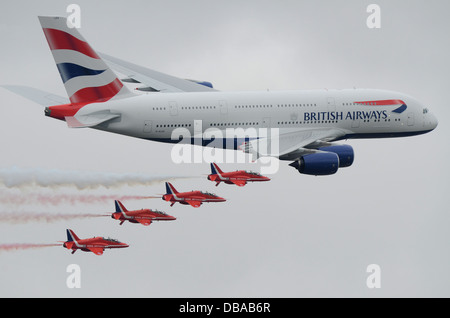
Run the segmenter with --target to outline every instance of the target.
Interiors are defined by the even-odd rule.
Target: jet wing
[[[96,255],[102,255],[104,251],[104,249],[100,247],[89,247],[88,249]]]
[[[244,152],[252,154],[254,160],[264,156],[271,156],[280,158],[282,160],[294,160],[303,155],[316,152],[314,149],[307,149],[307,146],[319,142],[329,142],[341,138],[347,134],[344,130],[332,128],[320,128],[316,129],[312,129],[292,130],[276,134],[272,132],[271,136],[253,140],[242,145],[241,148]]]
[[[236,185],[241,187],[246,185],[248,183],[244,180],[235,180],[231,179],[230,181]]]
[[[141,224],[145,226],[149,226],[152,222],[152,220],[150,219],[144,219],[138,218],[140,219],[134,219],[137,221]]]
[[[111,68],[137,82],[139,82],[147,86],[151,90],[161,92],[209,92],[216,91],[215,89],[202,85],[192,81],[179,78],[152,70],[111,56],[103,53],[98,54],[109,64]]]
[[[187,200],[186,202],[193,207],[196,208],[200,207],[202,203],[201,201],[191,200]]]
[[[113,119],[120,117],[120,114],[116,114],[112,113],[108,110],[105,110],[88,114],[70,116],[66,116],[65,119],[68,127],[73,128],[78,128],[93,127]]]

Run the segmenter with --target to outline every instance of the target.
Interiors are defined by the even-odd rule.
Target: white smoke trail
[[[42,213],[20,212],[9,212],[11,213],[0,212],[0,223],[23,224],[31,222],[44,222],[49,223],[54,222],[71,220],[76,219],[91,218],[108,216],[110,215],[104,214],[62,214]]]
[[[75,187],[80,190],[87,189],[92,189],[101,187],[110,188],[124,186],[152,185],[175,179],[194,178],[193,176],[150,176],[143,174],[132,173],[128,174],[97,172],[92,172],[70,171],[51,169],[28,169],[14,167],[10,168],[4,168],[0,169],[0,183],[9,188],[40,187],[52,188],[67,187]]]
[[[9,191],[3,192],[0,191],[0,204],[4,204],[17,206],[20,205],[34,205],[55,206],[65,204],[75,205],[76,204],[111,203],[115,200],[140,200],[147,199],[149,196],[125,195],[112,195],[90,194],[72,194],[52,193],[48,194],[40,193],[10,193]]]

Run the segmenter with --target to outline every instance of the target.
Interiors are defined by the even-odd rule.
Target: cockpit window
[[[424,108],[423,110],[423,114],[427,114],[428,112],[428,108]]]

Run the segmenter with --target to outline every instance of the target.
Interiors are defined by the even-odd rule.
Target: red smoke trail
[[[106,214],[62,214],[40,213],[34,213],[18,212],[13,213],[0,213],[0,223],[17,223],[40,222],[44,222],[48,223],[53,222],[69,220],[87,218],[92,218],[97,217],[110,216],[110,214],[106,215]]]
[[[98,203],[110,203],[115,200],[141,200],[149,198],[145,196],[125,195],[116,195],[72,194],[39,194],[35,193],[25,194],[0,193],[0,203],[5,204],[19,205],[28,204],[53,205],[54,206],[64,204],[69,204],[73,205],[79,203],[87,204]]]
[[[12,244],[0,244],[0,252],[5,251],[25,250],[30,249],[34,249],[48,247],[57,246],[61,246],[61,244],[39,244],[19,243],[14,243]]]

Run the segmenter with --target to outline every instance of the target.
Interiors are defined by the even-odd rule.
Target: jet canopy
[[[218,197],[216,194],[208,192],[201,191],[201,193],[207,195],[215,197]]]
[[[103,239],[107,241],[116,243],[120,243],[121,242],[116,239],[111,238],[107,237],[109,238],[102,237]]]

